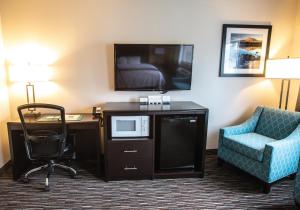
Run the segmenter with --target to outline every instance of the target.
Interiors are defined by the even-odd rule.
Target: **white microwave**
[[[149,128],[150,120],[149,116],[112,116],[111,119],[111,133],[112,137],[145,137],[149,136]]]

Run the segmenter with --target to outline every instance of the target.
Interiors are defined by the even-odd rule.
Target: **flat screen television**
[[[193,51],[194,46],[190,44],[115,44],[114,46],[114,57],[115,79],[115,90],[128,90],[158,91],[181,90],[191,90]]]

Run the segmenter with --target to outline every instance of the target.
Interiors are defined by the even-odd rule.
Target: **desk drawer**
[[[107,147],[108,145],[108,158],[111,159],[118,159],[118,160],[122,159],[126,159],[147,158],[152,158],[153,154],[153,145],[152,140],[136,140],[132,141],[112,141],[108,142]]]
[[[108,176],[110,180],[119,179],[133,179],[148,178],[152,178],[153,168],[153,163],[152,159],[148,158],[144,158],[140,159],[121,159],[117,162],[109,161]]]

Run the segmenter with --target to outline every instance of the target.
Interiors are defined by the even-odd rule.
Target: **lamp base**
[[[37,118],[41,116],[41,113],[39,112],[28,112],[24,114],[24,117],[27,118]]]

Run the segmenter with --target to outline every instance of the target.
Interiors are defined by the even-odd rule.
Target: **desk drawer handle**
[[[134,165],[134,167],[126,167],[123,169],[127,171],[128,170],[137,170],[138,168],[137,169]]]
[[[139,151],[137,150],[124,150],[124,153],[137,153]]]

